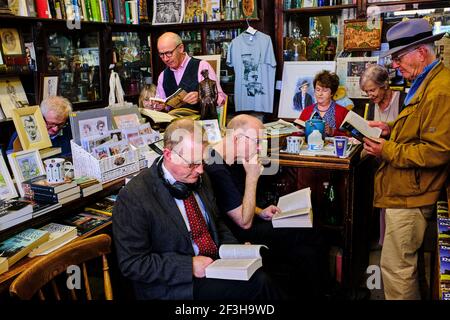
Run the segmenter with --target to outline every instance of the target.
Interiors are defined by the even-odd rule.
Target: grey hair
[[[56,114],[61,115],[62,115],[66,118],[68,117],[70,112],[72,112],[72,106],[69,100],[63,97],[59,96],[50,96],[45,99],[41,102],[40,107],[42,113],[44,117],[45,118],[49,111],[53,110]]]
[[[389,87],[389,75],[386,69],[386,68],[383,67],[375,64],[368,67],[361,76],[359,84],[361,89],[363,89],[368,81],[373,81],[377,86],[381,88],[382,87],[386,89]]]

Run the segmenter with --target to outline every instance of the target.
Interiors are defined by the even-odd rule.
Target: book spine
[[[148,22],[149,20],[148,12],[147,1],[143,0],[139,0],[139,15],[140,23]]]
[[[114,22],[117,23],[121,23],[121,14],[120,7],[121,3],[120,0],[113,0],[113,4],[114,18]]]
[[[120,4],[121,16],[122,23],[126,23],[126,4],[125,0],[120,0]]]
[[[114,14],[113,9],[112,0],[105,0],[107,5],[108,17],[108,22],[110,23],[114,23]]]
[[[62,18],[62,19],[66,20],[67,18],[66,10],[65,7],[64,0],[58,0],[60,7]]]
[[[61,8],[61,2],[59,0],[55,0],[55,4],[56,18],[59,19],[63,19]]]
[[[80,8],[81,6],[81,20],[84,21],[89,21],[87,17],[87,12],[85,2],[84,0],[78,0],[78,4]]]
[[[130,10],[129,1],[125,1],[125,8],[126,20],[126,24],[131,24],[131,15]]]
[[[53,187],[49,186],[35,185],[31,184],[30,187],[33,192],[36,192],[46,194],[56,194],[56,193]]]
[[[48,0],[49,8],[50,13],[52,18],[56,19],[57,17],[55,6],[55,0]]]
[[[93,21],[93,17],[91,3],[89,0],[83,0],[85,3],[86,10],[86,14],[87,16],[85,17],[85,21]]]
[[[40,18],[50,18],[50,14],[47,0],[36,0],[36,6],[37,16]]]
[[[100,22],[101,20],[99,9],[99,5],[98,0],[88,0],[91,2],[91,6],[93,15],[93,21]]]
[[[52,195],[44,194],[34,193],[33,199],[36,201],[40,202],[51,203],[58,203],[58,199],[57,195]]]

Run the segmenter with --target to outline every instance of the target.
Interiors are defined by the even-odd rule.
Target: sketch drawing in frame
[[[185,7],[185,0],[174,0],[170,1],[164,0],[153,0],[153,14],[152,25],[179,24],[183,22],[184,13]]]
[[[19,78],[17,77],[12,77],[10,78],[0,79],[0,104],[6,117],[12,118],[12,110],[29,106],[29,103],[25,91]]]
[[[3,54],[6,56],[10,56],[23,55],[24,53],[24,45],[23,47],[21,36],[18,30],[14,28],[0,28],[0,36]]]
[[[370,19],[364,20],[356,19],[358,20],[345,20],[344,25],[344,51],[363,51],[376,50],[380,49],[381,45],[382,27],[382,21],[380,17],[380,20],[376,20],[375,22]]]
[[[16,183],[18,190],[22,198],[25,194],[22,186],[22,182],[36,177],[41,175],[45,175],[45,169],[42,162],[38,149],[32,149],[9,154],[8,158]]]
[[[41,86],[42,90],[41,95],[41,101],[45,99],[50,96],[57,96],[58,91],[58,87],[59,77],[56,75],[43,75],[42,78]]]
[[[283,69],[281,94],[278,115],[279,118],[295,119],[299,118],[301,112],[304,108],[299,102],[301,95],[301,88],[307,87],[306,93],[312,98],[305,99],[305,108],[308,100],[315,104],[313,81],[316,74],[324,70],[335,72],[336,64],[334,61],[303,61],[301,62],[285,62]]]
[[[2,155],[0,155],[0,200],[6,200],[11,199],[17,197],[17,192],[12,179],[9,172],[4,159]]]
[[[35,106],[18,109],[13,109],[13,120],[23,150],[34,149],[41,149],[51,147],[52,143],[49,137],[45,121],[38,106]]]

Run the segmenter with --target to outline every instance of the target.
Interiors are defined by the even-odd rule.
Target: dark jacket
[[[174,200],[158,175],[156,161],[151,168],[143,170],[140,174],[131,180],[120,192],[113,213],[113,232],[117,253],[119,267],[123,275],[132,281],[137,299],[193,299],[193,280],[192,259],[194,252],[189,234],[182,216]],[[207,175],[203,175],[203,185],[199,188],[198,193],[210,218],[210,233],[218,247],[224,243],[238,243],[235,238],[219,218],[211,185]]]

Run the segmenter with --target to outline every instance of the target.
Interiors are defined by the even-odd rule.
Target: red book
[[[36,0],[36,6],[37,16],[40,18],[51,18],[49,9],[48,0]]]

